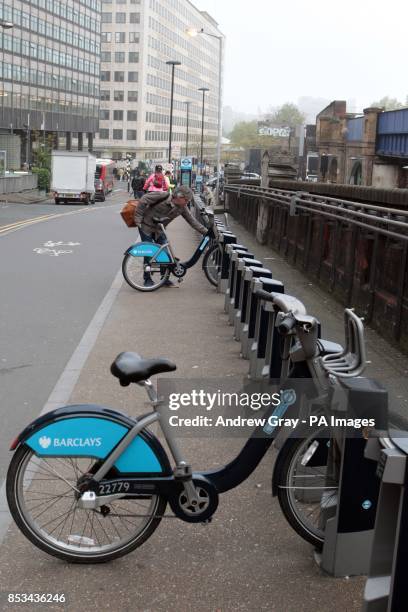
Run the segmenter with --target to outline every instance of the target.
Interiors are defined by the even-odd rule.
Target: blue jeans
[[[145,233],[139,228],[140,239],[144,242],[148,242],[157,244],[162,245],[166,243],[166,238],[164,234],[160,234],[155,238]],[[145,281],[152,278],[148,272],[144,272],[143,277]],[[144,257],[144,264],[148,264],[150,261],[150,257]],[[165,269],[163,266],[162,270],[163,274]]]

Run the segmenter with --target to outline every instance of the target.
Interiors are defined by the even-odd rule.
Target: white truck
[[[52,151],[51,168],[51,190],[56,204],[71,201],[87,204],[95,203],[95,186],[96,156],[86,151]]]

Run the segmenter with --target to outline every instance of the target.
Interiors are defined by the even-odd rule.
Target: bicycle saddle
[[[152,375],[164,372],[168,372],[176,370],[176,365],[170,361],[164,358],[143,359],[141,356],[133,352],[121,352],[116,358],[112,364],[110,369],[112,374],[119,379],[121,386],[127,386],[131,383],[137,383],[146,380]]]
[[[157,224],[161,224],[169,220],[169,218],[165,216],[166,217],[158,217],[154,216],[153,218],[153,222]]]

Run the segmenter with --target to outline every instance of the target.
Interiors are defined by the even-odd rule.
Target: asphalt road
[[[24,205],[10,204],[6,207],[0,207],[0,271],[1,285],[0,316],[0,402],[3,416],[0,429],[0,478],[3,479],[10,459],[9,444],[19,431],[40,413],[48,397],[119,269],[125,248],[136,238],[136,234],[125,227],[117,213],[127,194],[123,191],[117,191],[105,202],[89,207],[74,205],[56,207],[53,203]]]

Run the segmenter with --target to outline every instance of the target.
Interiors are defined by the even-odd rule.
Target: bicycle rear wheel
[[[156,495],[124,498],[108,501],[104,506],[90,510],[78,506],[80,479],[96,471],[96,460],[91,458],[67,457],[52,457],[40,458],[28,447],[23,445],[15,452],[8,471],[6,489],[8,502],[11,513],[17,525],[25,536],[36,546],[49,554],[67,561],[81,563],[92,563],[105,562],[124,555],[136,548],[149,538],[158,526],[166,508],[166,500]]]
[[[156,290],[164,284],[169,279],[170,269],[162,264],[145,262],[145,258],[140,256],[134,256],[128,253],[124,257],[122,264],[122,272],[125,280],[132,288],[139,291],[150,292]]]
[[[214,244],[208,248],[204,255],[202,266],[204,272],[206,276],[210,283],[214,286],[218,286],[218,275],[221,269],[222,259],[222,252],[221,248],[219,244]]]
[[[318,549],[322,548],[324,541],[324,529],[327,518],[334,515],[337,502],[338,480],[337,471],[329,459],[330,442],[329,429],[324,428],[301,437],[288,439],[278,454],[275,470],[275,484],[278,488],[278,498],[283,514],[291,526],[302,538],[311,543]]]

